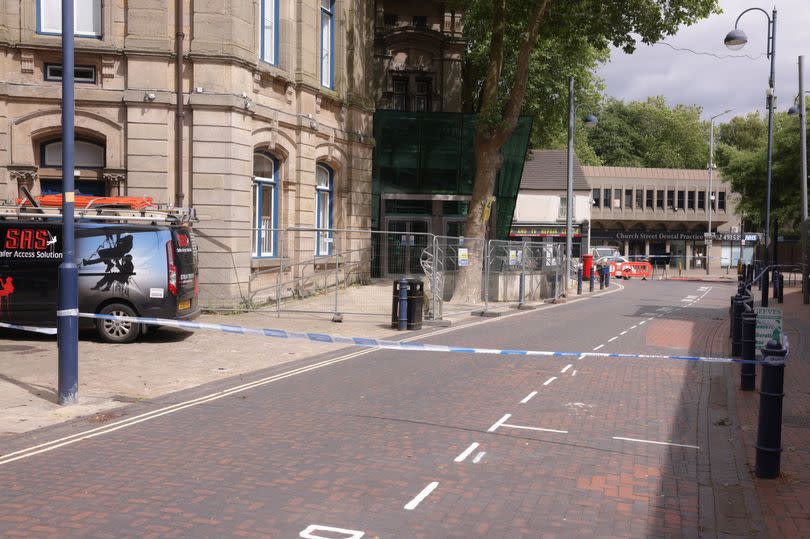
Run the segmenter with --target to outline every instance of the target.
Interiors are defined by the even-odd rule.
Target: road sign
[[[765,347],[766,343],[771,340],[781,342],[782,332],[782,309],[759,307],[755,307],[754,311],[757,316],[755,337],[756,339],[756,349],[759,350]]]

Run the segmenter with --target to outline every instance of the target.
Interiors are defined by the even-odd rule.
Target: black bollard
[[[737,295],[730,297],[730,303],[728,311],[729,325],[729,338],[731,338],[733,334],[733,308],[734,302],[737,297]]]
[[[604,268],[605,278],[605,286],[607,289],[610,285],[610,267],[606,267]]]
[[[604,289],[605,283],[605,277],[604,268],[600,267],[598,271],[599,273],[599,288],[600,290]]]
[[[765,269],[762,274],[761,279],[761,301],[760,305],[763,307],[768,307],[769,295],[769,270]]]
[[[593,292],[594,290],[595,278],[595,268],[596,267],[592,266],[589,278],[589,292]]]
[[[761,290],[762,286],[762,277],[761,273],[760,273],[762,269],[760,264],[758,263],[757,262],[755,270],[757,277],[756,281],[758,288],[758,290]]]
[[[784,394],[784,372],[786,351],[781,344],[775,341],[770,341],[762,351],[763,355],[763,362],[757,437],[755,472],[758,478],[777,478],[780,472],[782,407],[782,402]]]
[[[583,282],[583,272],[582,268],[578,268],[577,273],[577,295],[581,295],[582,294]]]
[[[777,294],[777,303],[782,304],[783,302],[784,278],[784,274],[780,271],[777,276],[777,280],[776,281],[778,293]]]
[[[746,310],[742,316],[742,359],[745,361],[755,361],[756,357],[756,316],[755,312]],[[743,363],[741,366],[741,390],[752,391],[755,389],[756,377],[756,364],[752,363]]]
[[[737,295],[735,298],[732,307],[733,316],[732,321],[733,325],[732,330],[732,344],[731,351],[732,357],[741,357],[742,353],[742,314],[744,310],[744,305],[742,296]]]
[[[778,282],[779,270],[774,270],[771,277],[772,285],[772,298],[777,300],[778,296]]]

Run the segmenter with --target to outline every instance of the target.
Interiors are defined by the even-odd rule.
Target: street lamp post
[[[573,149],[575,126],[574,81],[574,77],[569,77],[569,99],[568,122],[567,166],[567,189],[566,212],[566,265],[564,281],[565,289],[567,293],[571,270],[573,230],[572,218],[573,210]],[[596,125],[598,119],[589,113],[584,120],[586,126],[590,127]]]
[[[769,88],[767,94],[768,120],[767,163],[767,174],[765,220],[765,254],[766,274],[768,271],[767,267],[770,245],[770,213],[771,199],[772,165],[773,121],[775,96],[774,92],[775,82],[775,45],[777,10],[774,6],[771,17],[764,9],[755,7],[744,10],[736,19],[734,29],[729,32],[723,41],[730,50],[738,50],[744,46],[748,40],[745,32],[738,28],[739,19],[746,13],[753,10],[757,10],[763,13],[768,20],[767,56],[770,60]],[[767,275],[764,282],[768,282]]]
[[[807,169],[806,113],[805,92],[803,82],[803,56],[798,56],[798,83],[799,87],[798,100],[798,106],[792,106],[788,112],[791,115],[799,114],[800,128],[800,160],[801,202],[802,206],[801,213],[802,224],[801,237],[801,244],[803,268],[802,273],[803,304],[810,304],[810,285],[808,281],[808,216]]]
[[[710,136],[709,159],[708,168],[709,186],[707,236],[705,237],[706,249],[706,274],[710,274],[710,265],[712,242],[713,238],[712,231],[712,213],[714,202],[713,177],[714,163],[713,164],[714,141],[714,121],[715,119],[732,111],[732,109],[728,109],[723,112],[713,116],[710,119]]]

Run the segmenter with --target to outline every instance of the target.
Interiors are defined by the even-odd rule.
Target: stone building
[[[294,226],[314,228],[369,228],[371,223],[372,118],[375,105],[374,49],[376,13],[372,2],[361,0],[225,0],[218,2],[193,2],[189,0],[85,0],[76,3],[76,189],[83,194],[149,196],[160,204],[195,207],[201,220],[197,227],[201,272],[201,300],[204,305],[233,305],[244,301],[262,273],[278,266],[280,260],[329,254],[328,233],[311,233],[308,242],[295,234],[282,234],[278,229]],[[15,199],[24,185],[35,194],[61,192],[61,0],[3,0],[0,4],[0,199]]]
[[[708,170],[583,166],[583,171],[592,191],[592,206],[591,241],[594,246],[606,245],[615,247],[626,256],[637,257],[653,256],[665,259],[674,266],[680,261],[684,268],[705,268],[707,249],[705,235],[709,230],[709,213],[711,208],[711,231],[714,235],[711,255],[714,268],[718,263],[723,267],[736,264],[738,259],[750,260],[759,237],[755,234],[746,234],[735,210],[738,196],[731,191],[731,186],[716,173],[710,188]]]

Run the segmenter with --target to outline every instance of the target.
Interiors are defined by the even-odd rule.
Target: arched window
[[[74,179],[75,192],[81,195],[106,196],[107,192],[106,184],[101,179],[101,173],[105,165],[105,145],[87,140],[74,140],[74,170],[90,172],[83,172]],[[44,142],[40,145],[39,166],[40,189],[42,194],[59,194],[63,192],[62,181],[62,158],[63,144],[61,138]],[[91,179],[95,174],[91,171],[96,171],[97,179]]]
[[[332,231],[333,225],[332,221],[333,211],[333,171],[327,166],[319,163],[316,167],[316,224],[318,239],[316,243],[316,255],[327,255],[331,254],[331,249]]]
[[[258,152],[254,154],[253,177],[253,257],[270,257],[277,256],[278,196],[278,161],[265,153]]]

